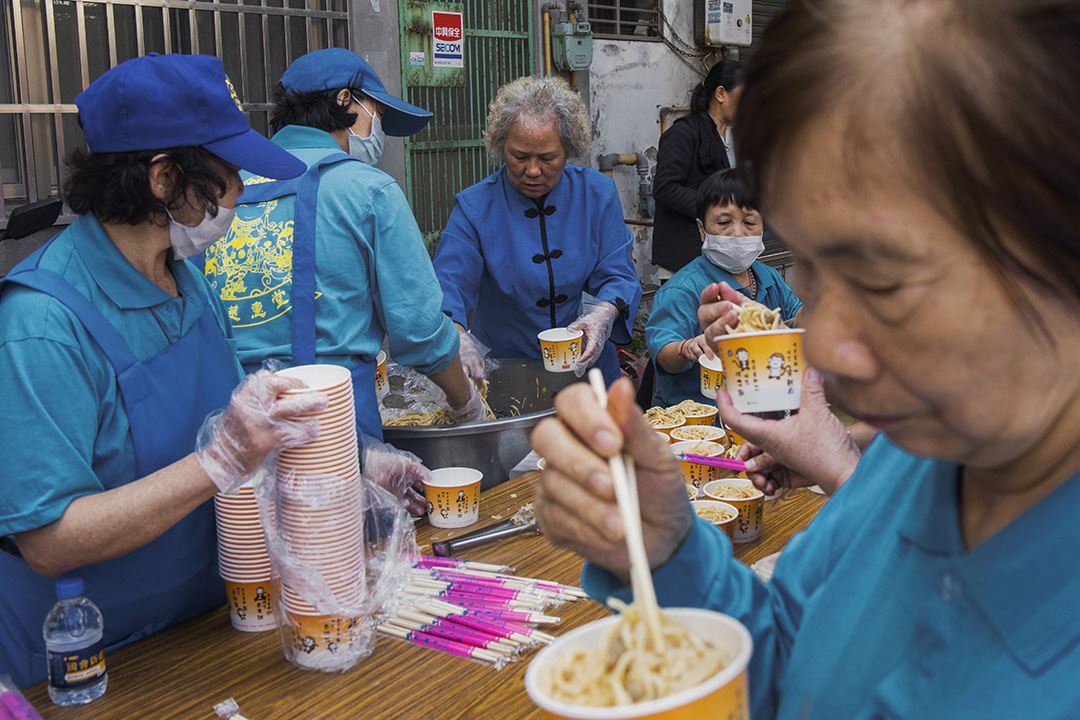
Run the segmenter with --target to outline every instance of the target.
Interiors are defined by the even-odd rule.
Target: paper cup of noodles
[[[670,439],[672,442],[695,441],[705,441],[712,442],[728,446],[729,444],[726,431],[720,427],[701,425],[688,425],[672,429],[670,432]]]
[[[553,372],[570,372],[576,369],[578,360],[582,353],[584,340],[582,330],[570,331],[564,328],[555,328],[540,332],[537,336],[539,341],[546,370]]]
[[[376,359],[376,370],[375,375],[376,393],[377,399],[381,400],[387,396],[390,390],[386,370],[386,361],[387,357],[385,351],[380,350]]]
[[[728,471],[721,468],[687,462],[679,459],[679,465],[685,480],[693,484],[697,487],[703,487],[705,483],[724,477]],[[673,443],[670,447],[676,455],[683,453],[713,457],[720,457],[724,455],[725,450],[724,446],[718,443],[706,441],[683,441]]]
[[[722,335],[716,338],[723,363],[726,388],[736,409],[745,413],[756,413],[799,409],[800,403],[801,381],[805,364],[801,346],[803,329],[780,329],[764,331]]]
[[[718,527],[734,542],[736,525],[739,514],[738,510],[729,503],[711,500],[692,500],[691,505],[696,515]]]
[[[760,537],[763,516],[764,494],[754,486],[751,481],[739,479],[723,479],[707,483],[702,487],[707,499],[728,503],[740,513],[735,526],[734,543],[743,543],[753,541]]]
[[[248,632],[258,632],[275,629],[276,624],[272,608],[271,598],[273,594],[269,577],[264,580],[243,582],[224,580],[231,624],[237,630]]]
[[[459,528],[474,524],[478,519],[478,510],[482,473],[478,470],[465,467],[450,467],[433,470],[431,480],[425,483],[425,494],[427,502],[429,524],[439,528]]]
[[[750,716],[747,669],[753,648],[752,638],[746,628],[734,618],[708,610],[685,608],[666,608],[662,611],[668,619],[678,623],[720,653],[719,670],[697,683],[668,695],[624,705],[597,706],[604,699],[605,671],[604,657],[609,640],[621,619],[617,616],[595,621],[562,636],[535,656],[525,674],[526,691],[546,720],[695,720],[702,718],[722,718],[726,720],[748,720]],[[689,650],[675,649],[665,661],[665,667],[682,662],[684,667],[699,668],[703,662]],[[575,655],[600,652],[601,656],[581,662],[583,673],[570,664]]]
[[[717,408],[698,403],[689,404],[683,403],[682,412],[686,426],[711,426],[715,425],[718,414]]]
[[[723,369],[723,363],[720,357],[710,359],[707,355],[703,354],[697,359],[700,366],[700,390],[701,394],[709,398],[715,399],[718,390],[725,387]]]

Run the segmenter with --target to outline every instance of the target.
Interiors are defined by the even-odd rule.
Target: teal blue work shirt
[[[715,402],[700,393],[700,365],[694,361],[681,373],[671,374],[654,362],[662,348],[673,341],[678,343],[703,333],[697,315],[701,292],[711,283],[726,282],[735,290],[743,292],[743,288],[730,273],[718,267],[703,256],[699,256],[680,270],[660,288],[656,295],[645,330],[646,344],[656,367],[656,391],[653,398],[653,406],[671,406],[688,399],[711,405]],[[757,301],[771,309],[779,308],[782,319],[787,323],[803,306],[778,271],[761,262],[754,262],[751,267],[758,284]]]
[[[0,537],[41,527],[60,518],[73,499],[103,491],[102,478],[136,479],[134,449],[126,412],[112,364],[68,307],[47,295],[18,285],[6,288],[0,310],[0,374],[5,389],[0,414],[3,437],[0,448]],[[187,261],[166,260],[176,280],[179,297],[173,297],[137,271],[111,241],[100,223],[91,215],[79,216],[45,251],[38,266],[58,274],[89,299],[119,333],[140,361],[160,354],[190,330],[209,301],[212,313],[231,348],[236,349],[224,311],[200,273]],[[238,363],[229,369],[234,385],[243,377]]]
[[[975,720],[1027,718],[1070,720],[1080,716],[1080,571],[1080,473],[1073,477],[971,551],[965,548],[960,520],[959,465],[916,457],[893,446],[879,433],[852,475],[809,525],[786,546],[767,585],[731,555],[731,544],[723,533],[698,519],[677,554],[653,574],[660,605],[706,607],[734,616],[746,625],[755,639],[749,678],[754,720],[926,719]],[[587,564],[583,574],[586,589],[596,598],[630,594],[608,571]]]
[[[444,371],[458,354],[459,338],[452,321],[441,310],[443,296],[418,227],[402,191],[391,176],[362,162],[341,162],[321,170],[317,204],[315,250],[315,351],[319,362],[353,367],[375,359],[386,335],[392,359],[429,376]],[[241,363],[248,372],[257,370],[264,360],[273,358],[292,364],[291,315],[293,226],[295,195],[268,202],[241,204],[228,234],[206,252],[205,273],[226,307],[236,335]],[[273,136],[272,141],[310,166],[341,148],[331,134],[309,127],[287,126]],[[241,172],[246,186],[266,180]]]

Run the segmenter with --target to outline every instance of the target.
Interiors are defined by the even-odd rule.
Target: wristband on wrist
[[[683,353],[684,346],[689,340],[689,338],[683,340],[680,344],[677,354],[677,357],[681,358],[686,359],[686,357]]]

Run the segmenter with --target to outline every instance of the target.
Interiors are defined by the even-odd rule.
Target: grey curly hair
[[[587,153],[591,139],[592,125],[585,105],[579,94],[563,79],[550,76],[545,77],[525,76],[509,83],[500,88],[489,108],[485,137],[486,149],[493,164],[500,165],[504,162],[504,147],[511,128],[516,121],[527,127],[537,127],[555,122],[562,144],[570,157],[582,157]]]

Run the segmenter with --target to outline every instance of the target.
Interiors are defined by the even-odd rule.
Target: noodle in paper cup
[[[692,463],[679,459],[679,463],[684,479],[698,487],[702,487],[705,483],[724,477],[729,471],[721,468]],[[670,447],[675,454],[691,454],[709,457],[724,457],[725,449],[723,445],[717,442],[691,440],[672,443]]]
[[[802,329],[780,329],[768,331],[722,335],[715,338],[723,361],[726,388],[736,409],[745,414],[799,409],[802,374],[806,364],[802,352]]]
[[[706,441],[715,442],[727,446],[729,443],[726,436],[727,434],[724,429],[715,426],[697,425],[686,425],[672,429],[669,434],[671,442],[690,441]]]
[[[690,502],[696,515],[709,522],[724,531],[732,542],[734,542],[735,525],[739,514],[737,509],[729,503],[705,499],[700,499]]]
[[[602,619],[569,632],[539,652],[529,665],[525,675],[526,691],[547,720],[688,720],[711,717],[739,720],[748,720],[750,716],[747,669],[753,648],[753,641],[747,629],[735,619],[717,612],[694,608],[666,608],[662,611],[666,617],[681,624],[699,638],[709,642],[726,656],[728,663],[714,675],[694,686],[665,697],[627,705],[600,707],[575,704],[554,698],[545,681],[549,673],[575,653],[604,647],[610,633],[621,620],[619,616]]]
[[[750,542],[760,537],[764,505],[764,494],[748,480],[736,479],[721,479],[704,484],[702,489],[708,499],[723,502],[735,507],[739,514],[735,527],[734,543]]]

